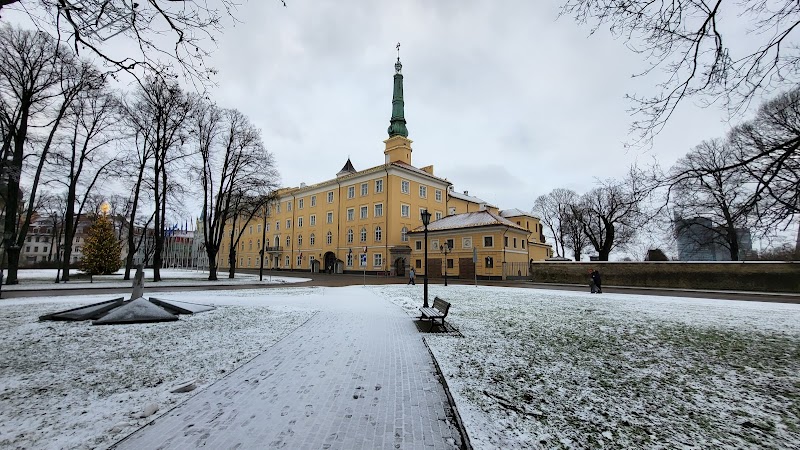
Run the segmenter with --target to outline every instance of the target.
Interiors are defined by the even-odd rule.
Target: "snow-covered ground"
[[[432,287],[431,292],[452,302],[448,320],[464,337],[432,334],[426,337],[446,377],[475,448],[798,448],[800,441],[800,305],[609,294],[598,295],[560,291],[462,286]],[[420,303],[418,290],[404,287],[372,287],[414,315]]]
[[[425,336],[443,371],[475,448],[794,448],[800,438],[800,305],[640,296],[506,288],[432,285],[429,293],[453,302],[448,320],[463,336],[433,334]],[[88,322],[37,322],[39,315],[106,299],[100,296],[0,300],[0,448],[105,448],[151,418],[134,418],[152,403],[162,412],[194,394],[169,394],[181,381],[197,379],[200,390],[242,364],[310,318],[321,306],[326,288],[291,288],[173,293],[145,293],[149,296],[217,305],[219,309],[170,323],[91,327]],[[391,285],[365,287],[364,301],[374,301],[374,292],[416,314],[421,302],[422,286]]]

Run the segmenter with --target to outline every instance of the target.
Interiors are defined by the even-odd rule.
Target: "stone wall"
[[[800,293],[800,263],[796,262],[558,262],[533,262],[532,267],[532,281],[544,283],[589,284],[589,270],[596,268],[601,274],[603,286],[626,286],[700,289],[709,290],[729,290]]]

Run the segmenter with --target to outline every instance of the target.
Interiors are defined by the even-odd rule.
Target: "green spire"
[[[390,121],[390,125],[387,131],[390,137],[398,136],[408,137],[408,131],[406,127],[406,121],[404,117],[403,84],[402,65],[400,61],[399,54],[400,42],[397,46],[398,55],[395,66],[394,85],[392,105],[392,115]]]

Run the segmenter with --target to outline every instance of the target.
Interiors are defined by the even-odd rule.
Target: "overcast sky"
[[[247,1],[236,14],[244,23],[226,30],[212,62],[221,71],[214,96],[222,105],[242,109],[263,131],[264,141],[275,156],[285,186],[319,182],[334,177],[349,156],[357,170],[381,164],[390,115],[396,43],[400,41],[404,78],[405,115],[413,147],[412,162],[419,167],[434,164],[436,175],[449,179],[458,191],[467,191],[502,208],[530,210],[536,197],[560,186],[583,192],[593,187],[596,178],[622,177],[633,161],[649,162],[655,156],[666,167],[704,139],[725,135],[725,113],[685,103],[649,149],[626,150],[624,143],[632,141],[626,93],[651,94],[660,78],[631,78],[647,67],[644,61],[603,29],[594,35],[568,18],[557,19],[559,2],[506,1],[502,2],[448,1],[359,2],[355,1],[290,2],[286,9],[277,1]]]

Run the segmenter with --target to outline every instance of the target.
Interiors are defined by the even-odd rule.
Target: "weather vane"
[[[398,42],[396,46],[397,51],[398,55],[396,64],[395,65],[395,69],[397,74],[400,74],[402,69],[402,65],[400,61],[399,53],[400,49],[400,43]]]
[[[400,45],[402,45],[398,42],[396,46],[397,51],[398,55],[398,62],[400,58],[399,57]]]

